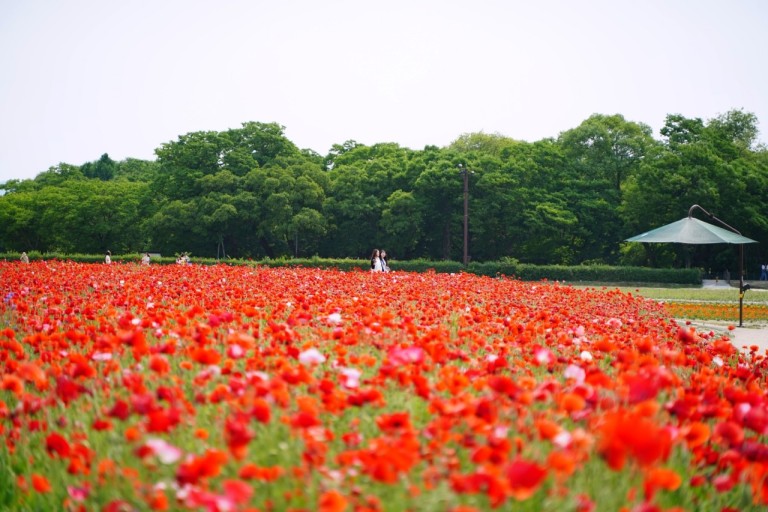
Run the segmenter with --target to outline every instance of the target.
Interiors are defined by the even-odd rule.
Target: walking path
[[[737,348],[741,349],[746,346],[748,351],[750,346],[755,345],[759,347],[758,354],[765,354],[768,349],[768,328],[764,325],[757,325],[749,326],[745,324],[744,327],[737,327],[729,333],[731,341]]]
[[[692,320],[690,326],[696,329],[697,332],[702,333],[712,332],[717,336],[725,335],[729,337],[732,344],[737,348],[744,351],[749,352],[749,347],[755,345],[759,347],[758,354],[765,354],[768,349],[768,326],[761,324],[749,324],[745,323],[742,327],[736,327],[730,331],[728,327],[736,324],[732,322],[702,321]],[[678,322],[683,326],[686,322],[682,320]]]
[[[750,346],[755,345],[759,347],[758,354],[765,354],[768,349],[768,326],[766,323],[754,322],[743,323],[743,327],[736,327],[732,330],[727,329],[729,326],[736,325],[736,322],[698,321],[692,321],[691,325],[699,332],[705,332],[712,331],[716,334],[721,335],[727,335],[730,339],[733,345],[739,349],[749,351]],[[727,282],[721,281],[710,281],[704,280],[702,288],[725,288],[730,286]],[[755,287],[748,293],[766,293],[766,291]]]

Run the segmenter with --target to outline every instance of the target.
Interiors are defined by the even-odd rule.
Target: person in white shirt
[[[108,251],[106,251],[105,259],[105,263],[107,264],[111,264],[111,253],[108,249]]]
[[[387,262],[387,255],[386,251],[382,249],[380,252],[380,256],[382,271],[384,272],[388,272],[391,270],[390,269]]]
[[[382,272],[383,270],[382,265],[382,261],[380,257],[380,252],[378,249],[374,249],[371,258],[371,272]]]

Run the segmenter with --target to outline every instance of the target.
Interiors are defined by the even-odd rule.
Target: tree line
[[[622,115],[594,115],[556,137],[527,143],[497,134],[471,133],[461,135],[447,147],[427,146],[418,151],[387,142],[367,146],[351,140],[333,146],[326,156],[296,146],[277,123],[248,122],[233,130],[189,132],[157,148],[155,161],[132,159],[114,161],[106,154],[82,165],[59,164],[29,180],[11,180],[0,187],[0,250],[94,253],[110,250],[114,253],[153,251],[168,255],[187,251],[198,256],[264,259],[286,257],[367,257],[373,247],[385,247],[396,258],[463,259],[463,178],[459,168],[468,169],[469,251],[472,261],[489,261],[507,258],[538,264],[613,264],[671,266],[693,265],[735,271],[733,248],[726,246],[692,247],[621,243],[626,238],[684,217],[690,206],[697,203],[760,243],[768,240],[768,150],[758,143],[758,121],[754,114],[734,109],[710,120],[668,114],[657,140],[647,125],[626,120]],[[751,265],[761,257],[759,246],[746,252]]]

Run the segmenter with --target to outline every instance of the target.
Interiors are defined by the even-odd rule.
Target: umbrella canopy
[[[742,236],[739,232],[698,205],[694,204],[689,208],[688,217],[627,239],[630,242],[700,244],[717,244],[721,243],[734,244],[739,244],[739,326],[743,326],[743,302],[744,292],[751,288],[749,284],[744,284],[744,244],[757,243],[755,240]],[[727,230],[691,217],[694,209],[700,209],[711,218],[716,220],[731,230]]]
[[[717,244],[721,243],[736,244],[757,243],[756,241],[733,232],[689,216],[680,220],[627,239],[626,241],[633,242],[662,243],[705,244]]]

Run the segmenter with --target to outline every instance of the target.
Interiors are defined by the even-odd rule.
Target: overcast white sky
[[[761,0],[463,0],[225,0],[215,1],[175,0],[0,0],[0,180],[31,178],[61,161],[78,165],[108,153],[115,161],[130,157],[154,160],[154,149],[186,132],[235,128],[247,121],[278,122],[293,143],[325,155],[332,145],[352,139],[364,144],[392,142],[418,150],[427,145],[445,146],[464,133],[483,131],[534,142],[577,126],[593,113],[624,115],[626,119],[651,125],[656,137],[667,113],[709,119],[736,107],[755,114],[761,122],[761,141],[768,141],[768,2]]]

